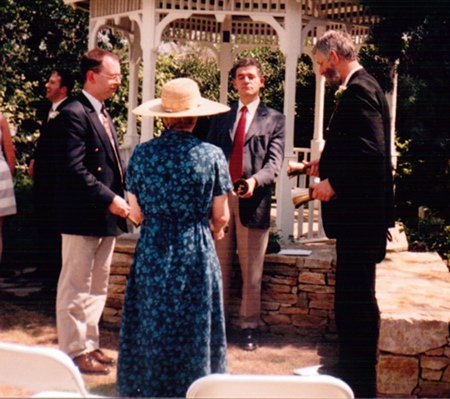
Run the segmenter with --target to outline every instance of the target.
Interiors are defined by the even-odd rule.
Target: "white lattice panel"
[[[286,0],[205,0],[159,0],[156,7],[160,10],[183,10],[206,11],[224,11],[245,12],[284,13],[286,8]]]
[[[90,9],[91,17],[93,18],[105,16],[126,14],[126,13],[134,11],[142,10],[142,1],[146,0],[90,0]]]
[[[128,13],[143,10],[143,3],[147,1],[155,1],[156,10],[157,14],[166,14],[171,11],[184,11],[207,16],[207,19],[215,19],[214,13],[222,12],[228,15],[247,17],[259,14],[265,15],[269,14],[281,20],[285,15],[288,1],[296,1],[302,3],[302,19],[307,21],[314,20],[321,20],[328,21],[328,28],[343,27],[351,27],[361,30],[354,33],[357,39],[366,36],[367,32],[365,27],[376,22],[376,18],[367,13],[358,0],[93,0],[87,1],[65,0],[66,3],[83,6],[90,9],[91,17],[94,18],[120,16],[126,15]],[[236,29],[240,31],[252,29],[250,25],[245,26],[237,24]],[[274,44],[272,37],[273,32],[269,29],[268,33],[269,37],[264,43]],[[266,28],[259,26],[252,30],[264,33]],[[205,26],[205,33],[210,30],[205,22],[198,26]],[[200,38],[210,40],[207,33]],[[251,32],[248,37],[252,37]]]
[[[167,41],[172,40],[181,40],[213,43],[220,44],[220,24],[213,18],[192,17],[188,19],[179,19],[169,24],[163,32],[163,39]]]
[[[204,42],[218,44],[222,42],[220,31],[221,24],[214,19],[197,17],[192,17],[188,19],[179,19],[169,24],[163,32],[163,39],[167,41],[170,40],[180,40]],[[229,34],[230,43],[263,46],[276,46],[279,40],[275,30],[268,25],[263,23],[254,22],[250,20],[243,21],[232,21],[231,30]]]
[[[243,21],[236,21],[232,23],[232,42],[238,44],[247,44],[263,46],[269,46],[278,44],[278,37],[275,31],[268,25],[263,23],[259,23]]]

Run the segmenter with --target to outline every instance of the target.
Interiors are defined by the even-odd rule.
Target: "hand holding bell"
[[[233,190],[236,194],[239,197],[244,195],[248,192],[249,188],[249,185],[246,179],[241,178],[236,180],[233,183]]]
[[[304,162],[300,162],[288,161],[287,172],[288,177],[291,178],[299,175],[306,174],[307,170],[310,166],[306,165]]]

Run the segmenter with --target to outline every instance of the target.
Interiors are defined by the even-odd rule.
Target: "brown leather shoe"
[[[257,349],[258,345],[256,338],[256,329],[247,328],[242,330],[241,343],[241,348],[244,350],[249,351],[253,351]]]
[[[88,354],[83,354],[78,356],[73,359],[74,364],[79,368],[80,372],[86,374],[107,375],[110,371],[108,367],[102,364]]]
[[[106,365],[113,365],[115,364],[115,360],[112,358],[108,356],[102,351],[99,349],[97,349],[89,353],[89,356],[93,358],[99,362],[100,363]]]

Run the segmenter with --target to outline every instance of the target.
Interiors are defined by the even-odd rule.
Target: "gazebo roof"
[[[155,6],[155,13],[160,21],[170,13],[190,14],[188,19],[181,17],[171,22],[165,29],[160,38],[164,41],[176,40],[201,42],[211,44],[219,44],[223,41],[246,46],[262,46],[277,47],[279,43],[279,36],[272,26],[255,18],[255,15],[266,16],[275,19],[280,26],[284,27],[287,2],[301,3],[302,15],[302,29],[309,24],[331,28],[344,28],[354,37],[356,42],[363,42],[367,34],[369,26],[374,23],[376,18],[368,13],[358,0],[209,0],[64,0],[65,3],[82,10],[90,12],[91,20],[108,17],[108,26],[115,29],[132,32],[132,23],[128,17],[132,13],[138,13],[142,11],[146,1],[152,2]],[[224,15],[231,16],[231,27],[224,35],[220,35]],[[309,30],[305,40],[315,37],[315,28]]]
[[[373,23],[372,17],[365,12],[364,7],[360,4],[358,0],[284,0],[279,1],[275,0],[233,0],[229,1],[221,0],[159,0],[155,2],[156,9],[163,10],[193,10],[217,12],[217,11],[250,12],[284,13],[285,7],[287,1],[302,2],[303,17],[308,18],[325,19],[333,23],[340,23],[358,25],[365,25]],[[142,4],[147,0],[117,0],[113,2],[106,0],[64,0],[64,3],[86,11],[91,11],[93,18],[107,14],[121,14],[126,12],[142,10]]]

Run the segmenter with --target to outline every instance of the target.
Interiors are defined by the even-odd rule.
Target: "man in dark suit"
[[[241,330],[241,344],[243,349],[252,351],[257,348],[256,334],[260,321],[261,287],[264,259],[269,237],[271,200],[274,183],[281,170],[284,157],[285,119],[283,114],[266,106],[260,102],[259,92],[265,83],[260,64],[255,59],[240,59],[234,66],[231,72],[234,86],[240,97],[238,104],[234,104],[228,113],[215,116],[212,120],[207,140],[223,149],[229,164],[231,177],[233,181],[243,178],[247,186],[247,192],[238,196],[233,192],[229,194],[230,219],[227,233],[222,240],[216,240],[216,247],[222,270],[223,280],[224,302],[226,307],[229,301],[230,283],[233,259],[237,250],[242,276],[242,297],[239,316],[239,323]]]
[[[104,109],[104,101],[113,96],[122,79],[119,59],[115,54],[99,49],[94,49],[85,54],[81,61],[81,75],[84,80],[82,94],[63,109],[57,119],[58,127],[63,135],[60,141],[61,164],[56,196],[60,207],[60,230],[62,234],[62,268],[57,291],[57,330],[60,349],[69,355],[82,373],[97,374],[109,374],[109,366],[115,361],[99,349],[99,323],[106,300],[110,266],[118,227],[126,231],[125,219],[129,214],[130,208],[124,198],[123,184],[124,166],[120,159],[117,135],[110,117]]]
[[[316,43],[314,53],[321,73],[329,84],[337,88],[336,108],[330,121],[326,134],[326,144],[319,160],[311,162],[310,174],[320,177],[320,182],[314,186],[312,197],[322,201],[322,213],[324,229],[328,237],[336,239],[337,264],[336,271],[335,313],[340,345],[339,361],[337,368],[338,374],[352,386],[356,396],[370,397],[376,395],[375,367],[379,325],[379,312],[375,295],[375,280],[376,264],[385,257],[388,228],[394,226],[394,210],[389,109],[383,92],[376,80],[364,70],[357,60],[357,52],[349,34],[339,31],[327,31]]]
[[[45,85],[47,99],[51,102],[51,106],[45,111],[40,129],[40,134],[33,157],[30,163],[28,173],[33,179],[33,195],[39,252],[37,257],[38,267],[34,272],[27,275],[29,279],[44,279],[45,283],[55,288],[61,268],[61,236],[57,228],[57,216],[55,212],[55,202],[57,167],[56,159],[58,155],[54,147],[55,141],[60,133],[56,128],[55,120],[61,111],[70,101],[70,97],[75,81],[71,72],[63,69],[54,69]]]

